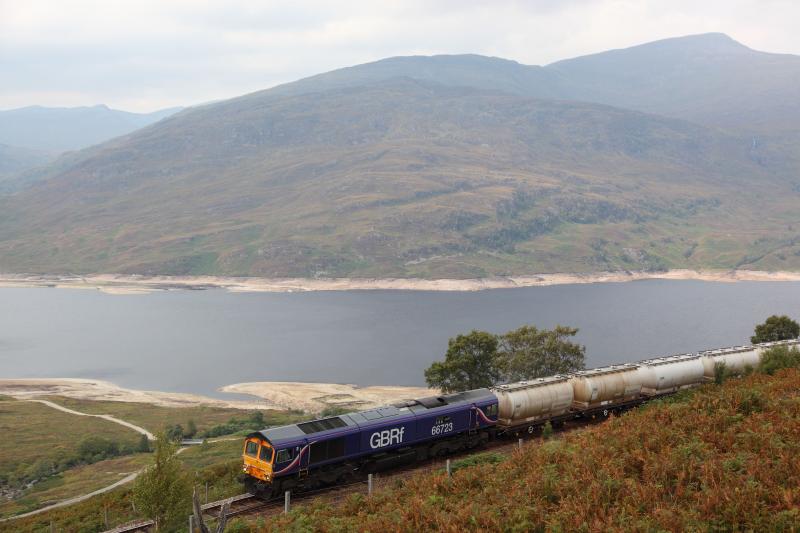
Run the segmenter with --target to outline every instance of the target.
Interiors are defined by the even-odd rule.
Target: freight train
[[[267,429],[249,434],[245,440],[243,454],[243,479],[247,492],[263,498],[271,498],[286,490],[301,491],[347,482],[358,476],[480,446],[493,439],[534,432],[545,423],[558,424],[571,419],[604,417],[636,406],[652,398],[693,387],[714,379],[717,365],[723,363],[729,372],[741,373],[758,365],[763,350],[779,345],[799,345],[800,339],[747,346],[740,346],[664,357],[497,386],[400,402],[384,407]]]

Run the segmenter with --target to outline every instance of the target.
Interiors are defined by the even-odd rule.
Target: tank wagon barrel
[[[534,423],[544,419],[549,419],[569,412],[574,398],[574,391],[568,376],[555,376],[499,386],[491,390],[497,396],[499,409],[498,422],[499,426],[507,426]]]

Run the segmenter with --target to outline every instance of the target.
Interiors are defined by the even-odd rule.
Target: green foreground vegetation
[[[354,531],[649,531],[796,531],[800,522],[800,461],[800,369],[777,369],[773,376],[759,373],[659,400],[601,425],[563,435],[560,439],[533,443],[499,462],[492,460],[458,469],[450,480],[442,473],[413,477],[396,488],[378,492],[371,498],[352,496],[340,507],[321,503],[298,507],[287,516],[270,520],[261,528],[252,523],[250,531]],[[800,354],[794,352],[792,362],[800,365]]]
[[[70,468],[115,456],[135,453],[141,441],[138,434],[117,424],[97,418],[77,416],[61,412],[38,403],[5,399],[0,401],[0,431],[4,436],[0,441],[0,488],[19,489],[32,482],[54,476]],[[5,506],[0,500],[0,514],[5,514]]]
[[[780,345],[765,352],[757,368],[747,370],[744,378],[733,376],[722,364],[716,369],[715,384],[661,399],[604,425],[572,433],[550,442],[554,429],[547,423],[538,443],[510,457],[494,452],[476,454],[454,462],[452,481],[437,475],[418,476],[368,500],[356,495],[337,508],[322,503],[300,506],[288,516],[268,521],[232,520],[227,531],[491,530],[644,530],[789,530],[800,521],[797,491],[800,471],[794,462],[800,443],[800,350]],[[39,404],[1,396],[0,425],[26,440],[21,444],[2,440],[0,471],[4,501],[0,503],[0,516],[12,515],[102,488],[147,465],[154,465],[134,483],[78,504],[0,525],[0,531],[41,531],[53,526],[62,531],[100,531],[129,521],[159,517],[160,531],[180,530],[190,507],[191,486],[197,488],[201,501],[213,501],[239,494],[241,435],[260,427],[295,422],[303,413],[267,411],[250,412],[204,407],[170,408],[115,402],[93,402],[54,397],[54,401],[83,412],[110,413],[161,434],[154,455],[134,432],[105,420],[70,415]],[[584,348],[567,341],[577,330],[559,327],[551,331],[526,326],[499,336],[477,331],[451,339],[443,368],[468,374],[458,379],[466,382],[561,365],[582,367]],[[770,340],[792,339],[798,323],[787,317],[771,316],[754,331]],[[227,435],[177,453],[176,439],[190,435],[200,437]],[[481,359],[485,364],[470,364],[470,357]],[[736,494],[735,498],[719,498],[720,494]]]
[[[151,463],[150,443],[139,434],[120,425],[101,419],[68,414],[44,405],[3,396],[0,400],[0,430],[11,438],[0,439],[0,518],[23,513],[106,487]],[[181,469],[191,479],[202,484],[204,497],[206,481],[210,500],[231,496],[242,491],[234,477],[238,473],[242,434],[271,425],[281,425],[297,420],[301,413],[267,410],[250,412],[237,409],[202,406],[182,407],[165,407],[122,402],[81,400],[59,397],[47,397],[51,401],[80,412],[95,414],[108,414],[141,426],[154,433],[169,432],[172,438],[193,437],[215,440],[185,450],[178,456]],[[76,505],[8,523],[0,523],[0,531],[42,531],[51,521],[68,531],[99,531],[104,528],[106,512],[112,525],[143,517],[141,510],[134,512],[130,496],[131,484],[110,493]]]

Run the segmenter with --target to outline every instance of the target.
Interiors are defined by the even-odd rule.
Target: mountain
[[[0,192],[11,187],[10,184],[13,178],[24,171],[44,165],[54,159],[57,154],[49,152],[0,144]]]
[[[0,143],[19,147],[52,152],[60,152],[84,148],[130,132],[158,121],[179,111],[182,108],[172,108],[144,114],[134,113],[111,109],[104,105],[90,107],[54,108],[33,106],[10,110],[0,111]]]
[[[712,33],[663,40],[623,49],[610,51],[557,62],[546,66],[530,66],[503,59],[471,55],[422,57],[396,57],[321,74],[252,95],[257,99],[266,94],[299,94],[361,85],[395,77],[405,77],[449,85],[504,91],[526,96],[599,103],[684,119],[710,126],[740,129],[751,134],[800,133],[800,56],[768,53],[752,50],[724,34]]]
[[[573,99],[597,102],[686,119],[703,124],[769,135],[787,131],[800,132],[800,57],[786,54],[773,54],[753,50],[722,34],[711,34],[668,39],[620,50],[615,50],[554,63],[547,66],[547,70],[564,78],[568,87],[563,96]]]
[[[186,110],[143,129],[62,157],[38,175],[37,185],[0,199],[0,270],[8,272],[182,274],[210,274],[251,276],[478,277],[495,275],[682,267],[800,269],[800,219],[796,208],[800,195],[800,156],[791,137],[755,139],[748,129],[716,127],[641,111],[563,98],[568,82],[555,69],[587,72],[586,66],[525,67],[509,61],[477,56],[439,56],[431,58],[398,58],[329,73],[272,89]],[[666,41],[669,50],[684,46],[715,56],[717,38]],[[662,47],[651,50],[655,62]]]

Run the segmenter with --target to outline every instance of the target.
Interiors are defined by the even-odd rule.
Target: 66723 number
[[[454,423],[451,422],[432,426],[431,434],[434,436],[453,431],[453,424]]]

